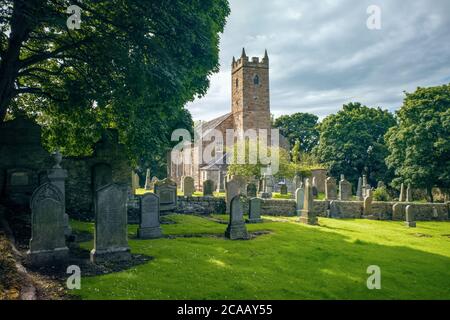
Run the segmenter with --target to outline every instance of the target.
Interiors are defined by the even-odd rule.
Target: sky
[[[238,59],[244,46],[248,56],[263,56],[264,50],[268,50],[270,63],[271,112],[277,117],[298,112],[314,113],[321,118],[339,111],[345,103],[356,101],[372,107],[379,107],[393,111],[401,107],[405,92],[413,92],[416,88],[450,83],[450,0],[242,0],[229,0],[231,11],[220,44],[220,72],[210,77],[211,85],[207,94],[186,105],[195,120],[210,120],[231,111],[231,62],[234,55]],[[370,5],[376,5],[380,10],[381,29],[368,29],[367,22],[374,12],[367,12]]]

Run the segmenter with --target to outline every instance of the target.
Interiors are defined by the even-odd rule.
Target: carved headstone
[[[318,221],[317,217],[313,212],[313,202],[314,200],[312,186],[310,183],[309,179],[307,179],[305,185],[304,202],[304,206],[302,211],[301,209],[301,215],[299,221],[302,223],[310,225],[317,225]]]
[[[146,175],[145,186],[145,190],[149,191],[149,190],[153,189],[152,188],[151,173],[149,168],[148,170],[147,168]]]
[[[207,197],[209,197],[213,196],[214,188],[214,181],[210,180],[207,180],[203,182],[203,195]]]
[[[326,200],[336,200],[337,198],[337,190],[336,179],[332,177],[330,177],[326,179],[325,186],[325,196]]]
[[[249,202],[249,218],[248,222],[251,223],[260,223],[264,220],[261,219],[261,209],[263,200],[259,198],[251,198]]]
[[[65,242],[64,213],[64,197],[56,186],[50,183],[45,183],[35,190],[31,198],[31,207],[32,215],[30,247],[27,256],[31,264],[36,265],[43,265],[63,260],[68,257],[68,249]]]
[[[232,240],[244,240],[249,239],[249,235],[248,235],[244,219],[243,218],[243,212],[240,200],[240,196],[238,195],[231,199],[230,206],[230,218],[229,223],[227,229],[225,233],[225,237]]]
[[[344,175],[341,175],[341,180],[339,183],[339,195],[338,199],[342,201],[346,201],[351,200],[352,196],[352,188],[351,183],[346,180]]]
[[[140,221],[138,231],[138,237],[141,239],[153,239],[162,237],[162,230],[160,224],[160,211],[159,200],[158,196],[153,193],[148,193],[140,198]]]
[[[416,226],[415,218],[414,209],[411,205],[408,205],[406,208],[406,212],[405,219],[406,217],[405,225],[412,228],[415,228]]]
[[[159,197],[160,203],[160,211],[163,212],[172,211],[176,208],[177,204],[177,184],[167,177],[166,179],[156,182],[154,188],[155,194]]]
[[[184,196],[190,197],[194,194],[195,190],[195,182],[193,178],[189,176],[185,176],[182,180],[182,189],[184,193]]]
[[[127,214],[126,201],[127,197],[126,190],[123,186],[115,184],[110,184],[97,190],[95,200],[95,225],[94,248],[91,252],[91,261],[94,263],[109,261],[117,261],[128,260],[131,258],[130,249],[128,245],[127,230]]]

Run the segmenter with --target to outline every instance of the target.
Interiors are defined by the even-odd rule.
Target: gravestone
[[[404,184],[402,183],[400,187],[399,203],[400,202],[405,202],[406,197],[405,195]]]
[[[392,208],[393,216],[394,217],[398,217],[402,216],[403,210],[402,211],[403,205],[400,203],[395,203]]]
[[[312,185],[313,197],[316,198],[317,198],[318,194],[317,182],[316,177],[313,177],[312,180]]]
[[[182,189],[184,193],[184,196],[190,197],[194,194],[195,190],[195,182],[193,178],[189,176],[185,176],[182,180]]]
[[[70,226],[68,213],[66,213],[65,198],[65,181],[68,176],[67,171],[61,167],[62,155],[57,150],[53,155],[55,162],[53,168],[47,171],[47,175],[48,181],[57,187],[63,197],[64,215],[63,213],[64,221],[64,228],[66,237],[70,237],[72,233],[72,230]]]
[[[305,183],[304,201],[303,210],[301,210],[301,215],[299,221],[302,223],[310,225],[316,225],[318,224],[318,220],[316,215],[314,214],[313,209],[313,202],[314,200],[312,186],[308,178]]]
[[[415,217],[414,208],[410,205],[408,205],[405,210],[406,210],[406,214],[405,217],[406,219],[405,224],[407,227],[414,228],[416,227]]]
[[[141,188],[140,187],[139,175],[132,171],[131,176],[132,174],[132,189],[131,191],[133,196],[136,195],[136,190]]]
[[[237,175],[233,176],[233,177],[239,184],[241,195],[246,196],[247,196],[247,183],[245,177]]]
[[[302,179],[297,175],[296,175],[293,180],[293,186],[294,190],[296,190],[301,187],[302,181]]]
[[[337,198],[337,190],[336,179],[332,177],[330,177],[326,179],[325,186],[325,196],[326,200],[336,200]]]
[[[304,188],[303,186],[299,188],[298,188],[295,193],[296,209],[297,216],[301,216],[301,211],[303,210],[304,206]]]
[[[248,222],[251,223],[260,223],[264,221],[261,219],[261,215],[262,199],[258,198],[251,198],[249,202],[249,218]]]
[[[359,200],[362,201],[363,201],[364,198],[363,193],[363,189],[362,184],[363,186],[363,181],[362,177],[359,177],[358,182],[356,195]]]
[[[177,205],[177,184],[167,177],[166,179],[156,182],[154,188],[155,194],[159,197],[160,203],[160,211],[163,212],[173,211]]]
[[[406,194],[406,202],[411,202],[413,201],[412,196],[412,190],[411,185],[408,184]]]
[[[112,175],[112,169],[110,165],[106,164],[97,164],[93,166],[92,172],[93,176],[92,175],[93,187],[93,193],[95,193],[98,189],[102,187],[110,184],[113,182]]]
[[[272,198],[273,187],[270,176],[265,173],[264,174],[262,180],[262,192],[259,193],[259,197],[264,199],[268,199]]]
[[[95,224],[94,247],[91,253],[91,262],[95,263],[111,261],[121,261],[131,259],[130,249],[128,245],[127,230],[127,214],[126,201],[127,199],[126,188],[117,184],[110,184],[97,190],[95,198]]]
[[[247,195],[248,197],[252,197],[252,198],[257,196],[257,187],[254,183],[250,183],[249,185],[248,183],[247,190]]]
[[[341,180],[339,183],[339,195],[338,199],[342,201],[346,201],[351,200],[352,196],[352,188],[351,183],[346,180],[344,175],[341,175]]]
[[[287,186],[286,184],[282,184],[280,188],[280,191],[281,195],[287,195],[288,193]]]
[[[370,188],[368,191],[367,189],[366,195],[364,199],[363,208],[363,215],[367,216],[371,216],[372,214],[372,206],[373,198],[372,191]]]
[[[229,223],[227,229],[225,233],[225,237],[232,240],[245,240],[249,239],[249,237],[243,217],[243,212],[240,200],[240,196],[238,195],[231,199],[230,206],[230,218]]]
[[[149,191],[149,190],[153,189],[152,188],[151,173],[149,168],[148,170],[147,168],[146,175],[145,186],[145,190]]]
[[[233,178],[227,182],[226,187],[226,213],[230,215],[231,201],[232,199],[239,195],[240,195],[240,185],[238,181],[237,180]]]
[[[210,180],[207,180],[203,182],[203,196],[207,197],[211,197],[213,196],[214,188],[214,181]]]
[[[31,198],[31,209],[32,213],[31,224],[31,237],[29,249],[27,256],[29,262],[34,265],[44,265],[65,260],[68,256],[69,251],[66,245],[65,240],[64,211],[64,197],[56,186],[50,183],[45,183],[35,190]]]
[[[162,237],[162,230],[160,224],[160,212],[159,199],[157,195],[153,193],[147,193],[140,198],[140,221],[138,231],[138,238],[143,239],[153,239]]]

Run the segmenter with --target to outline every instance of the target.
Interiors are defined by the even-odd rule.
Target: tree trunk
[[[8,45],[4,53],[3,53],[0,65],[0,122],[4,121],[8,108],[15,94],[15,89],[14,85],[20,69],[20,53],[22,45],[28,38],[30,30],[30,21],[27,17],[26,7],[27,5],[25,1],[14,1],[14,5],[11,20],[11,31],[9,36]]]

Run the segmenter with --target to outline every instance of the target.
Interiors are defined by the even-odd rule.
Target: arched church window
[[[253,81],[254,81],[254,85],[259,85],[259,76],[257,75],[255,75]]]

